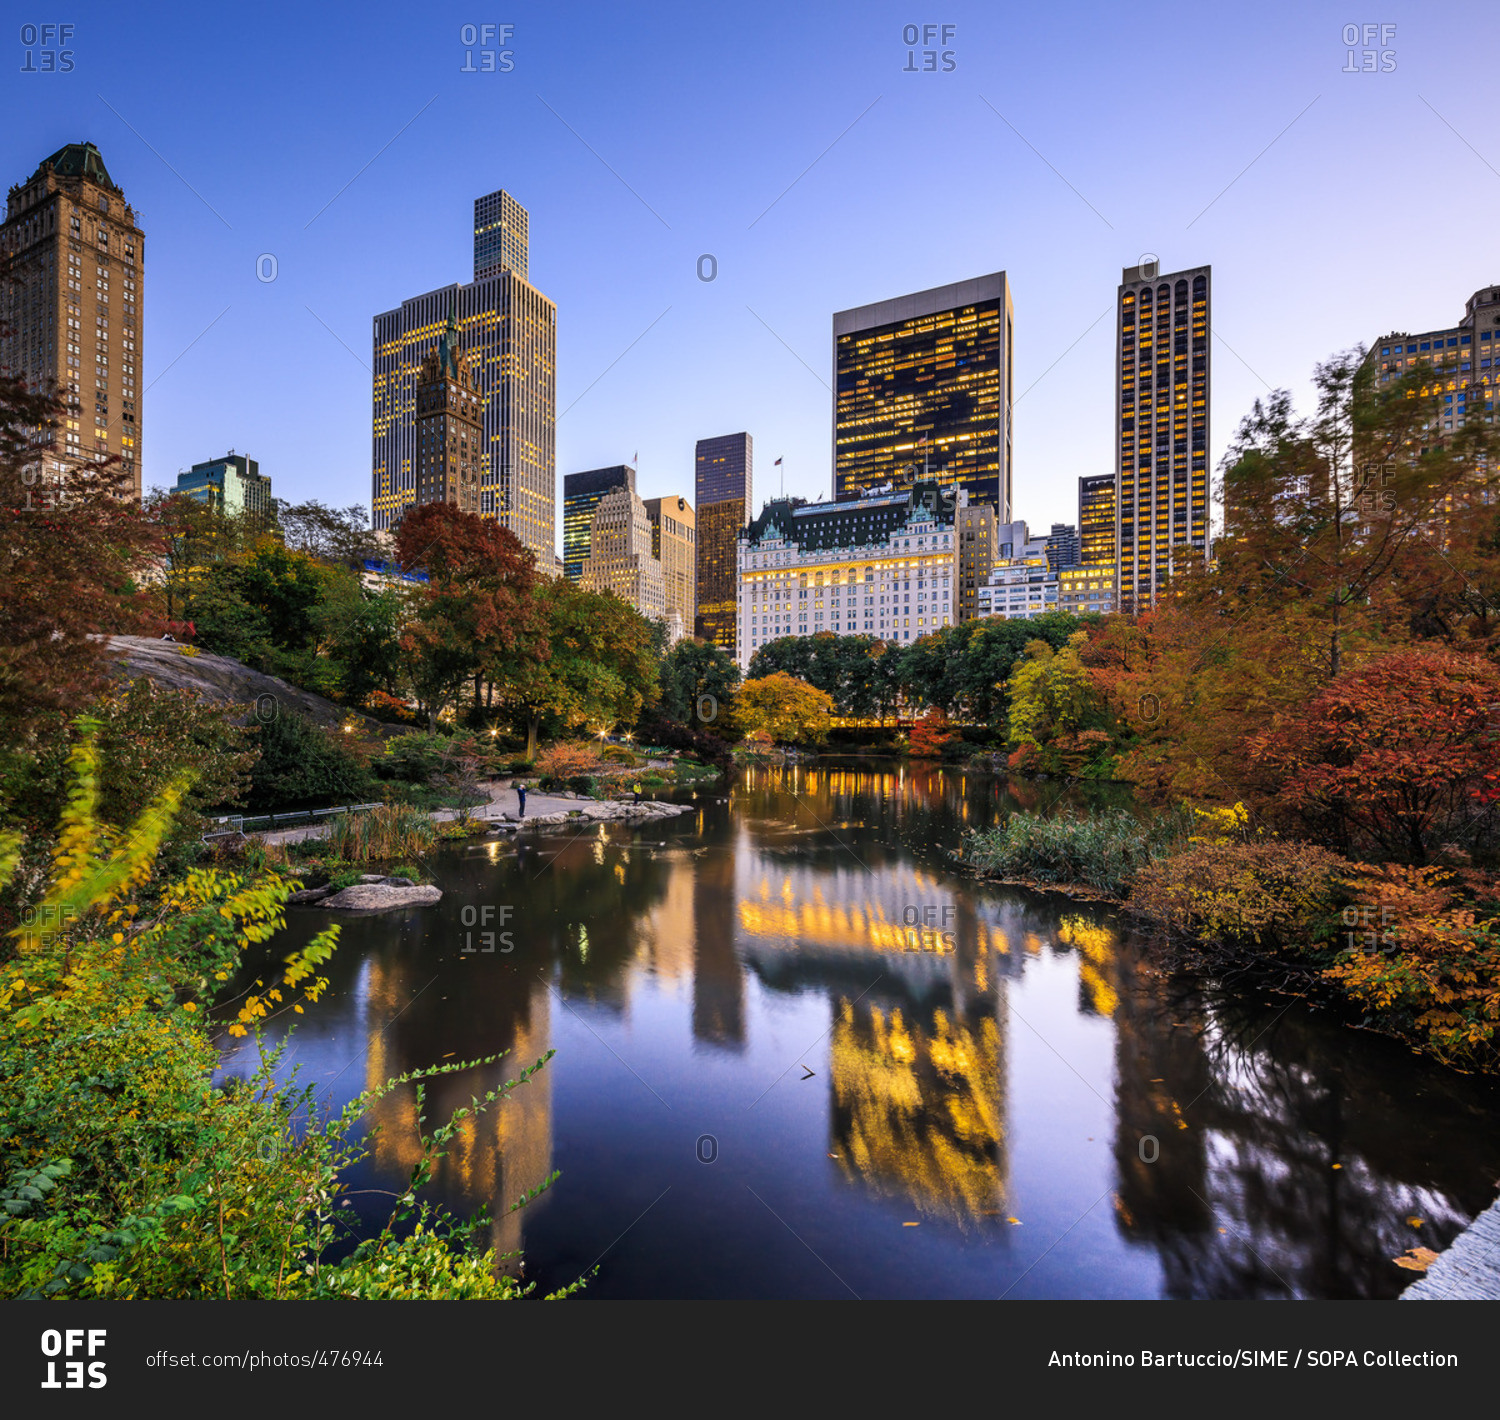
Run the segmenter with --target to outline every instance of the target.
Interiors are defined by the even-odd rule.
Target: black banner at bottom
[[[1007,1388],[1020,1381],[1027,1397],[1078,1399],[1102,1388],[1149,1380],[1155,1396],[1213,1401],[1218,1396],[1339,1400],[1442,1394],[1425,1388],[1463,1376],[1468,1394],[1492,1369],[1498,1308],[1494,1303],[873,1303],[594,1303],[572,1300],[559,1303],[6,1303],[0,1306],[0,1368],[10,1414],[138,1414],[151,1403],[201,1403],[216,1409],[274,1405],[276,1418],[325,1413],[329,1403],[369,1407],[378,1416],[400,1405],[489,1393],[501,1405],[549,1398],[572,1405],[681,1397],[672,1407],[795,1401],[797,1376],[831,1383],[842,1405],[866,1392],[877,1401],[936,1399],[959,1377]]]

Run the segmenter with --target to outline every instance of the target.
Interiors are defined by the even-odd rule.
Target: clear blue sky
[[[503,185],[531,211],[531,280],[559,305],[558,474],[638,458],[641,494],[691,493],[694,440],[746,428],[755,436],[758,498],[775,491],[773,459],[786,458],[788,493],[829,494],[832,311],[1002,268],[1011,276],[1016,320],[1015,509],[1035,526],[1074,518],[1076,477],[1111,470],[1112,307],[1121,267],[1155,252],[1168,269],[1210,261],[1214,269],[1213,460],[1256,395],[1283,385],[1303,399],[1314,362],[1361,339],[1453,323],[1473,289],[1500,280],[1500,160],[1488,63],[1500,16],[1486,3],[1002,5],[950,4],[544,5],[154,6],[70,4],[72,72],[27,74],[17,12],[8,23],[0,147],[11,183],[66,141],[94,140],[147,231],[143,434],[147,485],[231,447],[259,458],[279,497],[368,502],[371,316],[412,295],[471,275],[472,199]],[[951,23],[952,72],[907,73],[906,24]],[[1372,43],[1374,72],[1351,72],[1346,24],[1395,25]],[[463,44],[464,25],[511,24],[509,42]],[[511,52],[509,72],[461,72],[486,47]],[[275,255],[276,280],[256,279],[260,254]],[[701,254],[717,258],[717,280],[697,279]]]

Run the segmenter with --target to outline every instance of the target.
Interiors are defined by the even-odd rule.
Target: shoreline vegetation
[[[1150,939],[1160,964],[1215,974],[1280,975],[1281,987],[1339,1008],[1349,1025],[1390,1035],[1453,1069],[1489,1071],[1500,1067],[1495,979],[1500,966],[1500,895],[1493,877],[1460,863],[1419,867],[1352,861],[1316,845],[1275,837],[1238,805],[1208,810],[1188,806],[1148,820],[1121,809],[1039,815],[1018,811],[993,828],[968,831],[951,860],[985,880],[1115,905]]]

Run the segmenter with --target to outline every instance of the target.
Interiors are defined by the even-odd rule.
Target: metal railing
[[[372,810],[383,806],[379,801],[354,805],[248,816],[244,815],[227,815],[210,820],[218,826],[202,834],[202,840],[206,845],[218,840],[243,835],[247,825],[266,824],[270,830],[296,822],[314,823],[338,815]]]

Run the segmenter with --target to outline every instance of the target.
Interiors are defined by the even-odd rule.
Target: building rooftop
[[[33,180],[49,165],[57,176],[85,178],[102,187],[117,191],[118,187],[110,177],[101,154],[92,142],[81,142],[66,145],[41,163],[33,176]]]

